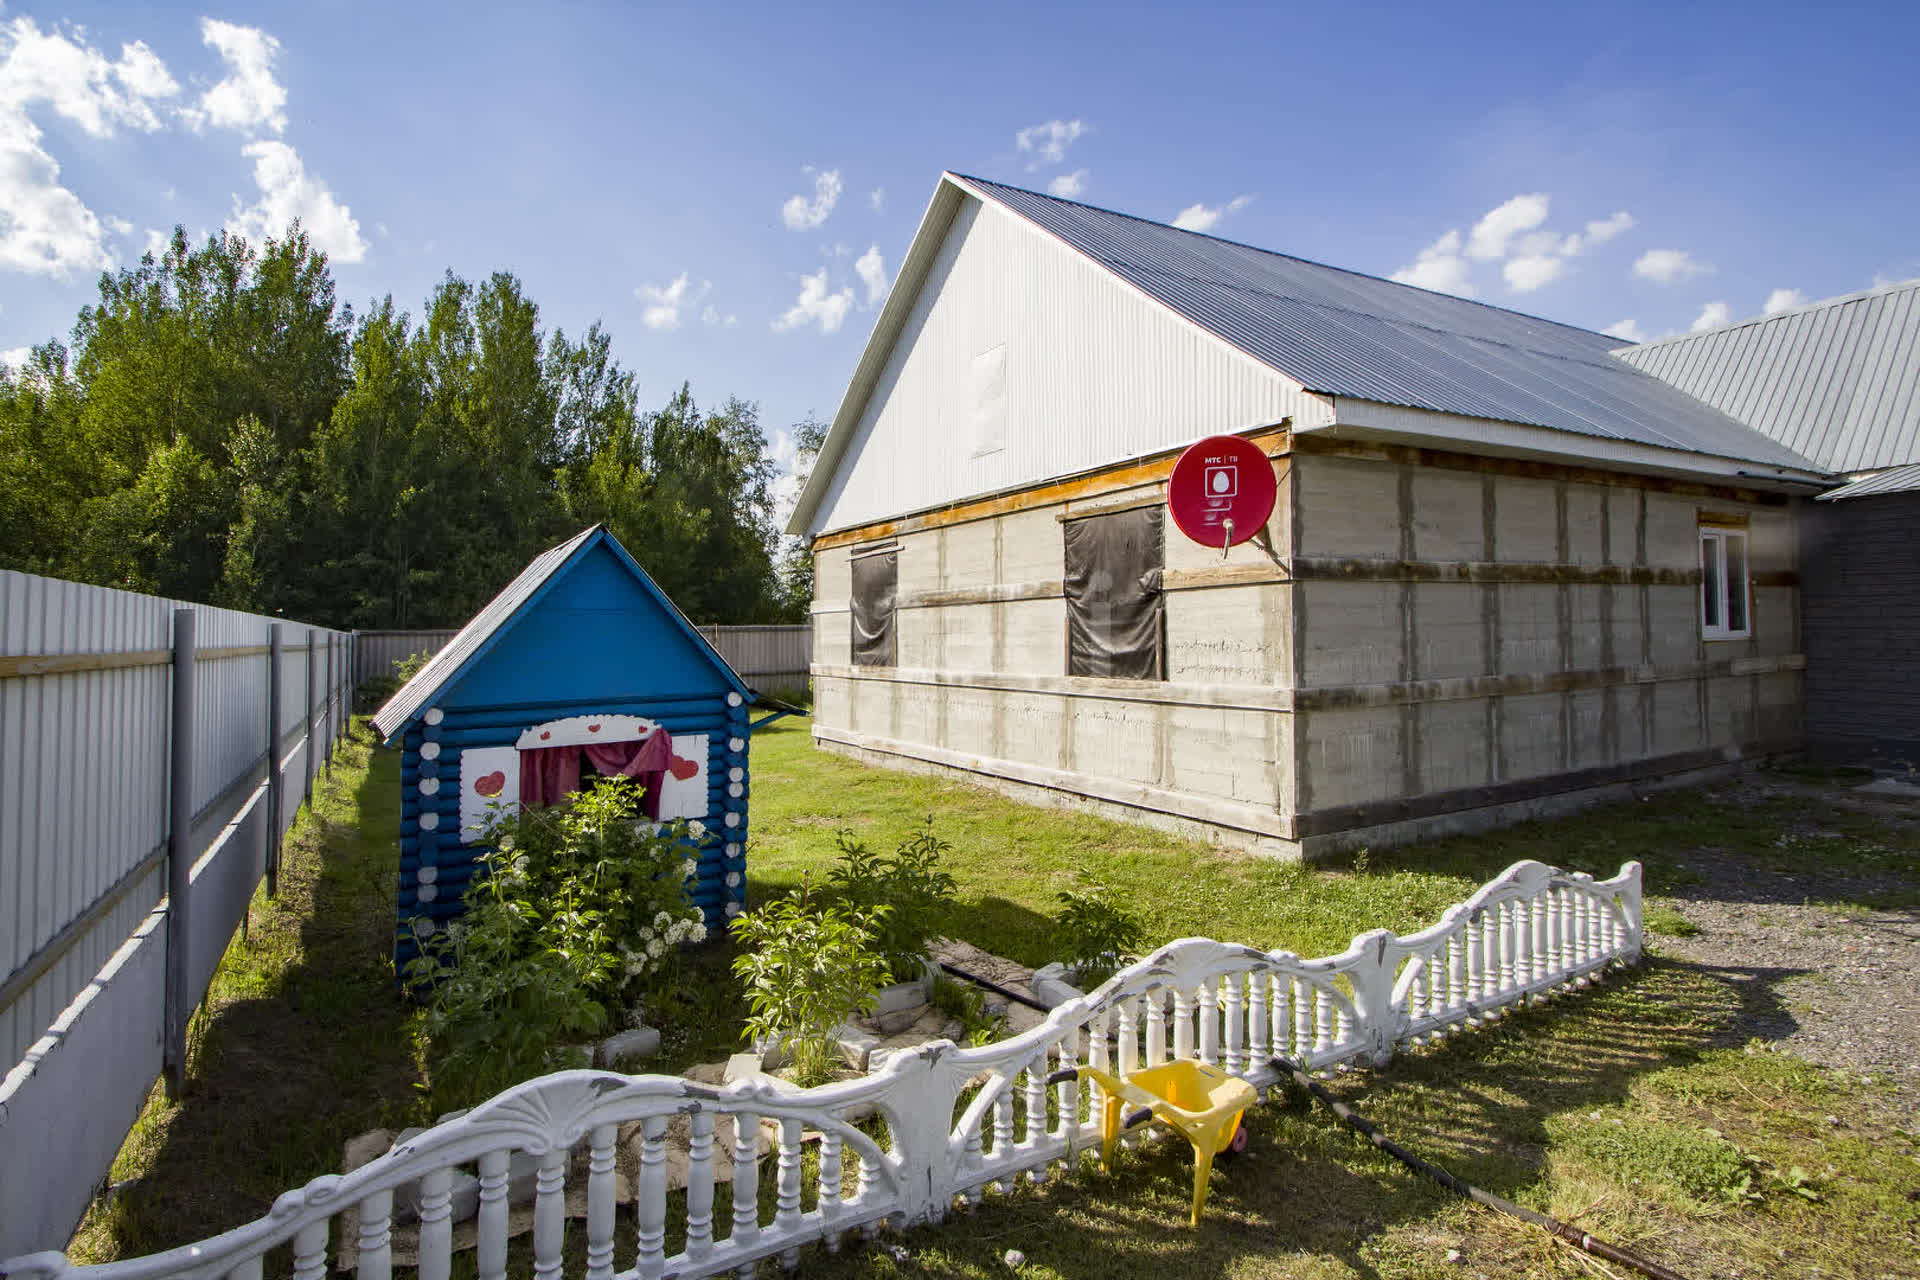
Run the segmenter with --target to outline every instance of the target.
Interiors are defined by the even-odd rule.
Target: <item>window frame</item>
[[[1698,530],[1702,576],[1699,612],[1702,639],[1707,642],[1747,639],[1753,635],[1753,602],[1750,531],[1743,527],[1702,522]],[[1740,606],[1742,626],[1734,627],[1730,622],[1736,600]],[[1730,572],[1730,565],[1737,561],[1737,572]],[[1730,554],[1737,546],[1738,556]]]
[[[852,666],[886,669],[898,667],[898,650],[899,542],[895,540],[856,548],[850,556],[849,628],[850,662]],[[864,567],[877,561],[891,570],[891,589],[887,591],[884,609],[865,600],[855,585]],[[862,645],[863,617],[868,624],[864,629],[869,635],[877,635],[884,631],[884,653],[873,652]]]
[[[1065,604],[1064,631],[1064,672],[1069,679],[1127,680],[1142,683],[1165,682],[1168,678],[1168,648],[1166,634],[1166,602],[1161,580],[1166,564],[1165,506],[1158,502],[1133,504],[1069,516],[1061,520],[1063,547],[1062,595]],[[1153,598],[1150,650],[1128,650],[1130,656],[1148,659],[1148,670],[1137,673],[1117,673],[1111,670],[1075,670],[1075,628],[1085,623],[1078,616],[1072,555],[1067,546],[1077,529],[1089,529],[1098,522],[1126,518],[1139,519],[1151,517],[1157,543],[1154,555],[1139,576],[1145,593]]]

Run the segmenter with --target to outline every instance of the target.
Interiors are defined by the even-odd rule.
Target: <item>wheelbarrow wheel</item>
[[[1237,1122],[1235,1131],[1220,1151],[1220,1155],[1229,1157],[1238,1155],[1246,1150],[1249,1144],[1250,1136],[1244,1120]]]

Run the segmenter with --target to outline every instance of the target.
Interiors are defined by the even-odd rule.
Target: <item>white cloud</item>
[[[1198,203],[1189,206],[1176,215],[1171,224],[1175,227],[1198,232],[1209,232],[1224,216],[1238,211],[1252,202],[1252,195],[1241,195],[1235,197],[1224,205],[1211,207]]]
[[[704,308],[701,314],[701,320],[704,324],[723,327],[733,327],[737,322],[737,315],[733,313],[721,313],[715,305],[708,303]]]
[[[1467,263],[1461,253],[1463,236],[1454,228],[1420,252],[1414,263],[1393,273],[1390,278],[1401,283],[1464,297],[1475,296],[1467,277]]]
[[[1610,215],[1607,219],[1588,221],[1583,234],[1577,233],[1568,237],[1564,245],[1564,251],[1569,255],[1577,254],[1587,247],[1605,242],[1634,227],[1637,223],[1629,212],[1623,210]]]
[[[42,145],[42,133],[29,114],[34,107],[48,107],[93,138],[110,138],[120,125],[148,132],[161,127],[152,103],[179,91],[161,60],[143,43],[123,44],[120,59],[111,63],[100,51],[77,41],[81,30],[42,32],[31,18],[17,17],[0,30],[0,214],[0,268],[65,277],[75,270],[107,269],[114,262],[104,243],[109,227],[119,228],[120,219],[103,221],[60,181],[60,166]]]
[[[824,223],[835,207],[842,191],[843,185],[840,170],[817,172],[810,167],[804,171],[815,175],[815,189],[812,201],[799,194],[791,196],[782,206],[782,216],[786,226],[795,231],[814,229]]]
[[[250,130],[262,127],[276,134],[284,131],[287,122],[284,110],[288,94],[272,73],[280,42],[258,28],[242,26],[202,17],[201,24],[203,43],[217,50],[228,66],[228,74],[203,94],[196,109],[183,114],[196,130],[206,122],[221,127]]]
[[[1619,338],[1627,342],[1637,344],[1647,341],[1647,336],[1634,318],[1630,317],[1617,322],[1601,332]]]
[[[1082,120],[1066,121],[1055,119],[1041,124],[1019,130],[1015,138],[1019,152],[1033,156],[1028,165],[1029,171],[1046,165],[1064,163],[1067,148],[1086,131]]]
[[[1663,284],[1667,284],[1711,272],[1713,268],[1693,258],[1687,251],[1672,249],[1652,249],[1644,253],[1633,263],[1632,272],[1636,276]]]
[[[1700,332],[1724,326],[1731,322],[1732,316],[1730,305],[1723,301],[1712,301],[1705,305],[1690,327],[1691,332]]]
[[[881,253],[876,243],[857,259],[854,265],[856,273],[866,287],[868,307],[877,304],[887,291],[889,280]]]
[[[254,176],[261,195],[252,205],[242,208],[236,195],[233,212],[226,225],[228,230],[256,241],[284,235],[292,221],[298,218],[314,246],[337,262],[355,263],[363,260],[368,247],[348,206],[338,201],[323,182],[309,175],[296,151],[283,141],[265,140],[248,143],[241,152],[254,160]]]
[[[877,187],[869,193],[868,199],[870,206],[875,213],[883,212],[885,205],[885,187]]]
[[[144,253],[150,254],[157,259],[163,258],[171,249],[171,233],[158,228],[148,228],[145,233],[145,244]]]
[[[1551,283],[1562,275],[1567,259],[1556,252],[1521,255],[1511,258],[1503,265],[1502,274],[1509,287],[1518,292],[1530,292]]]
[[[659,331],[672,331],[681,325],[681,309],[699,302],[710,286],[704,282],[696,292],[691,285],[689,275],[683,272],[665,287],[646,284],[635,287],[634,296],[643,302],[642,322],[646,327]]]
[[[794,305],[774,321],[772,327],[777,331],[784,331],[816,323],[822,335],[837,332],[855,301],[852,288],[845,288],[833,293],[827,291],[828,268],[822,267],[817,273],[803,277],[801,290]]]
[[[31,347],[21,346],[0,351],[0,366],[10,370],[18,370],[24,368],[31,359],[32,351]]]
[[[1058,175],[1048,181],[1047,189],[1050,194],[1065,199],[1075,199],[1084,193],[1091,171],[1086,168],[1080,168],[1069,173]]]
[[[1540,227],[1549,214],[1549,197],[1543,193],[1517,195],[1491,210],[1478,221],[1469,233],[1466,249],[1467,256],[1480,260],[1492,260],[1507,256],[1509,241],[1516,236]]]
[[[1772,315],[1804,305],[1807,300],[1805,295],[1800,290],[1791,288],[1776,288],[1769,293],[1763,308],[1763,315]]]

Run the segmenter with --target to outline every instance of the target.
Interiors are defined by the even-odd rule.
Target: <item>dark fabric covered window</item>
[[[896,662],[895,613],[898,573],[898,550],[855,556],[852,562],[852,661],[857,666],[893,666]]]
[[[1151,680],[1164,679],[1164,600],[1161,588],[1163,557],[1163,509],[1157,505],[1067,521],[1063,526],[1065,550],[1064,585],[1068,625],[1068,675]]]

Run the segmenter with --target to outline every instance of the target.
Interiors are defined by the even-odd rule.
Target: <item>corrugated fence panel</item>
[[[804,684],[808,677],[812,651],[812,629],[807,625],[705,626],[698,628],[741,677],[752,683],[773,687],[783,683]]]
[[[63,1244],[158,1073],[164,1009],[166,862],[173,613],[190,606],[196,614],[192,749],[193,882],[186,943],[191,998],[197,1002],[239,922],[266,863],[269,636],[275,619],[10,572],[0,572],[0,1064],[16,1064],[0,1085],[0,1253]],[[284,830],[351,701],[346,634],[283,623],[281,750],[287,761],[281,810]],[[305,728],[310,711],[322,740],[310,746]],[[56,1149],[64,1153],[58,1163],[28,1156]],[[331,690],[326,644],[335,643]],[[309,684],[308,635],[316,641]]]
[[[457,633],[454,629],[441,630],[389,631],[361,631],[354,633],[354,679],[356,684],[370,679],[394,675],[393,664],[417,652],[437,653]]]

